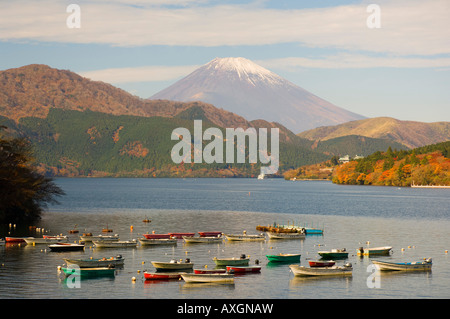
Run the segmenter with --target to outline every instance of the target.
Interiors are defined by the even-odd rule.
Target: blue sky
[[[390,116],[398,119],[429,122],[450,121],[450,10],[449,0],[333,1],[329,0],[303,1],[274,1],[152,0],[16,0],[0,2],[0,70],[36,63],[73,71],[92,79],[110,83],[143,98],[147,98],[175,82],[195,69],[217,57],[245,57],[338,106],[367,117]],[[67,8],[72,2],[80,7],[80,28],[68,28],[67,21],[73,12],[67,12]],[[369,28],[367,20],[373,21],[379,16],[380,28]],[[369,4],[376,4],[380,10],[376,18],[368,8]]]

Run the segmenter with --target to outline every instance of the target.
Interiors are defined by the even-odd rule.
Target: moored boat
[[[90,233],[84,233],[80,236],[80,240],[85,242],[89,242],[105,240],[113,241],[117,241],[119,240],[119,236],[118,234],[112,235],[95,235],[95,236]]]
[[[170,272],[166,273],[160,272],[144,272],[144,278],[147,280],[162,280],[179,279],[181,278],[181,274],[179,273]]]
[[[377,261],[373,260],[372,263],[376,265],[380,271],[431,271],[432,265],[432,260],[433,259],[429,258],[423,261],[415,262],[395,262]]]
[[[143,234],[143,236],[147,239],[170,239],[170,234],[157,234],[153,232],[154,233],[148,234]]]
[[[152,265],[156,268],[157,271],[166,270],[164,271],[188,270],[192,270],[194,264],[189,261],[191,260],[187,259],[184,261],[185,262],[172,259],[168,262],[151,261]]]
[[[115,275],[115,271],[117,271],[113,268],[103,267],[88,268],[68,267],[61,267],[61,269],[66,276],[79,276],[82,278],[86,278],[107,277],[114,277]]]
[[[124,241],[120,241],[112,240],[114,241],[105,240],[97,241],[93,241],[93,244],[98,248],[123,248],[136,247],[137,245],[137,241],[133,239],[134,240]]]
[[[186,237],[188,236],[182,236],[183,240],[187,243],[215,243],[222,242],[222,237],[214,236],[216,237],[190,237],[192,236]]]
[[[318,251],[318,254],[324,259],[343,259],[348,258],[348,253],[345,247],[341,249],[333,249],[329,251]]]
[[[220,258],[214,257],[213,260],[217,266],[232,266],[230,265],[237,266],[245,266],[249,264],[249,258],[244,255],[244,254],[239,257],[224,258]]]
[[[341,276],[352,275],[352,271],[353,269],[351,264],[347,264],[343,266],[323,267],[306,267],[298,265],[290,265],[289,267],[295,276]]]
[[[273,232],[269,231],[267,232],[266,232],[270,240],[271,239],[303,239],[306,237],[305,233],[295,232]]]
[[[383,255],[389,255],[392,251],[392,247],[390,246],[385,246],[381,247],[376,247],[370,248],[372,247],[366,247],[368,248],[361,247],[357,249],[357,255],[360,256],[366,256]]]
[[[177,239],[163,238],[148,239],[146,238],[139,238],[139,242],[140,242],[142,246],[159,245],[177,245]]]
[[[299,254],[279,253],[281,254],[271,255],[266,255],[266,256],[270,263],[271,262],[281,262],[279,263],[287,262],[291,263],[300,262],[300,259],[301,255]]]
[[[81,268],[89,268],[102,267],[106,267],[110,266],[119,267],[124,265],[124,258],[120,255],[117,256],[108,258],[102,257],[104,258],[100,258],[78,259],[74,259],[64,258],[64,262],[65,261],[67,265],[76,265]]]
[[[253,266],[226,266],[226,268],[227,272],[232,273],[238,274],[249,273],[259,273],[261,270],[261,266],[251,265]]]
[[[68,242],[68,240],[67,236],[63,236],[59,237],[60,236],[56,236],[54,237],[45,237],[47,238],[41,237],[43,238],[28,237],[24,238],[25,242],[30,245],[43,244],[62,243]]]
[[[191,237],[195,236],[195,233],[187,232],[176,232],[172,233],[167,233],[169,234],[171,238],[181,239],[184,237],[182,236],[187,237]]]
[[[47,246],[49,247],[51,251],[57,252],[68,251],[78,251],[83,250],[85,246],[83,244],[69,243],[57,243]]]
[[[335,265],[335,261],[330,260],[324,261],[310,260],[308,261],[311,268],[312,267],[331,267]]]
[[[266,239],[265,235],[261,233],[262,234],[252,234],[250,235],[245,232],[247,231],[244,231],[243,234],[224,234],[224,235],[228,241],[262,241]]]
[[[202,237],[217,237],[222,235],[222,232],[220,231],[201,231],[203,232],[198,232],[201,238]]]
[[[224,273],[208,274],[182,273],[181,276],[186,283],[234,283],[234,274]]]

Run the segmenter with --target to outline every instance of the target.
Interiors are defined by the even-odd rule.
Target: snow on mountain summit
[[[184,102],[197,100],[209,103],[242,116],[249,120],[263,119],[269,121],[279,122],[295,133],[321,126],[341,124],[345,122],[365,118],[338,107],[314,95],[300,87],[248,59],[240,57],[229,57],[227,58],[217,58],[200,67],[182,79],[165,89],[152,96],[151,99],[164,99]]]

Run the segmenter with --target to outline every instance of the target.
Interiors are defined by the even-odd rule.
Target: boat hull
[[[72,268],[70,267],[64,268],[65,267],[61,268],[63,272],[66,276],[79,276],[82,278],[86,278],[107,277],[114,277],[115,275],[115,269],[113,268],[102,267],[98,268]]]
[[[144,278],[147,280],[168,280],[179,279],[181,278],[181,274],[177,273],[165,273],[159,272],[154,273],[144,272]]]
[[[177,245],[177,240],[175,239],[169,239],[165,238],[157,239],[152,239],[143,238],[139,239],[139,241],[143,246],[158,245]]]
[[[432,267],[432,265],[431,261],[417,262],[408,263],[408,262],[395,263],[391,262],[376,261],[372,261],[378,268],[379,270],[384,271],[431,271]]]
[[[86,242],[100,241],[104,240],[113,241],[119,241],[119,236],[117,235],[110,235],[112,236],[104,235],[91,236],[87,235],[82,235],[81,237],[80,235],[80,240]]]
[[[303,233],[295,232],[267,232],[269,239],[303,239],[307,236]]]
[[[392,251],[392,247],[388,246],[385,247],[365,248],[360,247],[362,248],[357,249],[357,255],[360,256],[373,256],[386,255],[390,255],[391,251]]]
[[[51,251],[57,252],[74,251],[79,251],[84,250],[85,245],[79,244],[60,243],[56,243],[58,244],[54,244],[47,246],[49,247]]]
[[[157,271],[169,271],[188,270],[192,270],[193,268],[193,263],[187,262],[189,263],[183,262],[165,262],[151,261],[152,265],[154,266]]]
[[[25,242],[30,245],[43,244],[63,243],[67,243],[68,242],[68,238],[67,237],[49,238],[41,238],[28,237],[24,238]]]
[[[108,258],[110,259],[105,258],[97,259],[71,259],[65,258],[64,261],[65,261],[67,265],[76,265],[81,268],[93,268],[114,266],[115,267],[119,267],[124,265],[124,258],[120,257],[115,257],[113,258]]]
[[[235,275],[226,273],[214,274],[188,274],[184,273],[180,275],[186,283],[234,283],[234,276]]]
[[[352,275],[352,267],[335,267],[337,266],[331,267],[307,267],[296,265],[290,265],[289,267],[295,276],[305,277],[314,276],[348,276]]]
[[[187,243],[218,243],[223,241],[222,237],[200,237],[191,237],[183,236],[183,240]]]
[[[334,249],[330,251],[319,251],[318,254],[324,259],[328,259],[326,260],[333,259],[344,259],[348,258],[348,254],[350,254],[344,249]]]
[[[299,254],[280,254],[276,255],[266,255],[267,259],[271,262],[276,262],[285,263],[289,262],[290,263],[300,262],[300,259],[301,255]]]
[[[253,273],[260,273],[261,269],[261,266],[227,266],[226,268],[227,272],[238,274]]]
[[[310,267],[331,267],[335,265],[335,261],[330,260],[328,261],[318,261],[308,260]]]
[[[170,239],[170,234],[143,234],[143,236],[147,239]]]
[[[215,257],[213,259],[216,265],[219,266],[225,267],[228,266],[247,266],[249,263],[249,258],[227,258],[219,259]]]
[[[207,232],[198,232],[201,237],[218,237],[222,235],[222,232],[218,231],[209,231]]]
[[[266,239],[264,235],[246,235],[244,234],[240,235],[228,234],[223,235],[225,236],[228,241],[263,241]]]
[[[109,241],[103,240],[101,241],[93,241],[93,244],[98,248],[132,248],[137,246],[137,242],[135,241]]]
[[[195,233],[169,233],[169,234],[171,238],[182,239],[184,235],[186,237],[191,237],[195,236]]]

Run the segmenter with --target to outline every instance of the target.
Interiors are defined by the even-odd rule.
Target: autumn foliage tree
[[[55,197],[65,193],[55,185],[51,179],[37,173],[32,164],[33,159],[31,145],[23,138],[11,138],[5,137],[4,126],[0,126],[0,223],[26,223],[35,221],[40,218],[41,214],[47,203],[56,202]]]

